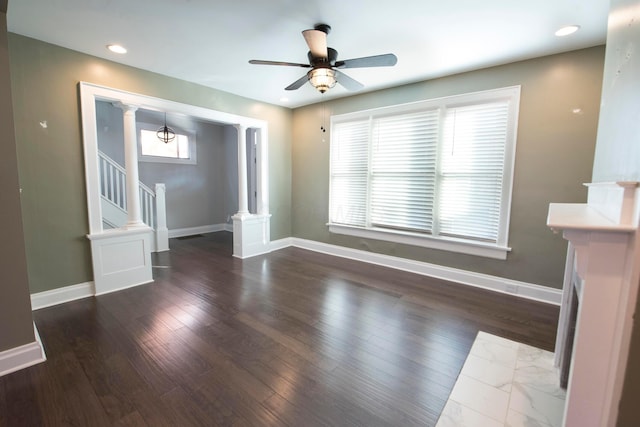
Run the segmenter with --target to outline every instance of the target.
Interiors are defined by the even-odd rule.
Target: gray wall
[[[230,182],[237,182],[237,141],[226,141],[224,137],[226,126],[187,118],[172,118],[170,125],[176,129],[184,129],[195,132],[197,165],[163,163],[139,162],[139,180],[153,190],[156,183],[165,183],[166,189],[167,223],[169,230],[226,223],[228,216],[234,214],[237,210],[229,211],[235,206],[233,200],[237,200],[237,194],[229,195]],[[96,107],[98,138],[98,146],[101,151],[124,167],[123,117],[122,110],[107,102],[97,101]],[[164,123],[162,117],[144,110],[137,110],[136,121],[151,124],[161,127]],[[231,159],[226,158],[229,151],[235,156]],[[232,147],[224,147],[228,143]]]
[[[96,101],[96,116],[97,138],[98,149],[124,168],[125,163],[124,156],[124,141],[123,118],[123,110],[115,107],[110,102],[100,101]]]
[[[78,82],[82,81],[267,121],[269,125],[269,146],[271,226],[271,235],[274,240],[291,236],[291,122],[292,114],[290,110],[108,61],[14,34],[9,34],[9,51],[20,182],[23,188],[22,208],[30,287],[32,293],[68,286],[92,280],[90,249],[87,238],[88,222],[78,92]],[[38,123],[45,120],[49,123],[47,129],[43,129]]]
[[[230,178],[237,180],[237,176],[229,177],[227,165],[223,158],[225,150],[223,137],[224,126],[196,121],[193,129],[196,133],[197,152],[197,165],[139,162],[139,172],[141,181],[153,189],[156,183],[166,183],[167,223],[169,230],[183,228],[225,223],[227,214],[225,209],[229,196],[226,192],[226,183]]]
[[[0,1],[0,94],[0,128],[2,132],[0,143],[0,223],[4,225],[0,244],[0,352],[35,341],[34,336],[29,295],[27,269],[21,213],[17,158],[11,95],[6,13],[7,1]]]
[[[610,9],[602,95],[602,102],[593,171],[593,182],[622,181],[640,181],[640,0],[612,0]],[[635,318],[618,421],[618,427],[640,426],[640,336],[640,298],[636,303]],[[640,248],[635,247],[635,263],[629,267],[630,277],[640,278]],[[640,244],[640,233],[636,234],[636,245]]]
[[[500,66],[327,102],[327,114],[339,114],[383,106],[515,85],[522,85],[509,242],[513,249],[505,261],[332,234],[327,231],[328,209],[329,134],[321,134],[322,104],[295,109],[293,125],[293,235],[297,237],[468,270],[557,288],[561,288],[567,245],[561,236],[553,234],[545,225],[549,202],[585,202],[587,193],[581,182],[590,182],[603,69],[604,46],[587,49]],[[581,114],[572,114],[573,108],[581,108]]]

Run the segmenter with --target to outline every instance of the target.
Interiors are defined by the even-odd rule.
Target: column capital
[[[136,105],[122,103],[121,101],[116,101],[118,102],[113,102],[112,105],[123,110],[125,112],[135,112],[138,108],[138,106]]]

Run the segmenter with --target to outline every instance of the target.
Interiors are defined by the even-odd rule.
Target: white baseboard
[[[95,296],[99,296],[119,291],[127,289],[134,287],[143,285],[154,282],[153,278],[152,280],[144,280],[139,282],[129,283],[125,285],[113,284],[109,284],[108,286],[104,286],[102,289],[97,289],[94,294]]]
[[[271,241],[269,245],[270,251],[274,251],[286,248],[292,246],[294,246],[293,241],[294,238],[288,237],[290,238],[285,238],[273,241]]]
[[[230,224],[223,223],[219,224],[216,224],[185,228],[172,229],[168,231],[168,237],[171,238],[191,236],[193,235],[223,231],[233,231],[233,226]]]
[[[436,278],[507,294],[560,306],[562,294],[561,290],[505,278],[413,260],[359,250],[298,238],[291,238],[272,242],[274,250],[286,247],[287,242],[292,246],[340,257],[356,260]]]
[[[67,286],[47,291],[31,294],[31,300],[32,310],[36,310],[83,298],[89,297],[95,295],[95,288],[93,281]]]
[[[46,356],[37,329],[34,323],[34,331],[35,341],[27,344],[0,352],[0,377],[11,373],[34,365],[46,361]]]
[[[275,251],[292,246],[313,251],[383,266],[472,286],[560,306],[562,294],[561,290],[524,282],[470,271],[380,254],[354,249],[303,239],[290,237],[272,241],[269,245],[269,251]],[[30,295],[32,309],[35,310],[96,295],[94,282],[87,282]]]

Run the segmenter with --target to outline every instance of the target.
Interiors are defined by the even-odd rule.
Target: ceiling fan
[[[335,86],[336,82],[340,84],[348,90],[353,91],[363,88],[363,84],[348,76],[337,69],[391,66],[397,64],[397,57],[393,54],[385,54],[337,61],[338,52],[334,49],[327,46],[327,36],[332,28],[326,24],[317,24],[314,28],[301,31],[309,48],[308,56],[309,64],[259,60],[250,60],[248,63],[262,65],[294,66],[312,69],[306,74],[285,88],[285,90],[295,90],[301,87],[308,80],[316,89],[322,93]]]

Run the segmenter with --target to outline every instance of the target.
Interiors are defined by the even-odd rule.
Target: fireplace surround
[[[638,229],[640,202],[638,182],[588,183],[588,202],[584,204],[551,203],[549,207],[547,225],[556,232],[562,232],[564,238],[569,242],[562,301],[555,352],[557,365],[569,364],[564,427],[615,426],[622,389],[640,277]],[[578,302],[574,333],[571,332],[571,310],[576,298]]]

